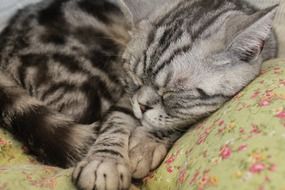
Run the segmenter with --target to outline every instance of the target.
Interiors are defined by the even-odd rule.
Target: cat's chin
[[[161,129],[165,127],[163,126],[154,125],[153,123],[152,123],[144,119],[141,121],[142,126],[149,129]]]
[[[168,125],[164,125],[160,123],[160,124],[155,125],[155,123],[147,120],[148,119],[143,119],[142,118],[141,123],[144,128],[150,129],[161,130],[173,128],[177,128],[178,126],[177,124],[177,126],[174,124],[170,125],[172,126]]]

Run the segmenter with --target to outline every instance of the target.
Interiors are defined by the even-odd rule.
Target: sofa
[[[261,75],[215,113],[203,121],[191,127],[189,131],[181,138],[174,145],[160,167],[143,180],[140,189],[149,190],[237,190],[285,190],[285,62],[285,0],[281,0],[279,12],[276,17],[275,28],[280,45],[279,52],[279,58],[264,62]],[[26,148],[5,130],[0,129],[0,190],[51,190],[55,189],[66,190],[71,190],[75,189],[70,180],[72,169],[64,169],[43,165],[33,157],[27,154]],[[0,28],[3,28],[11,13],[28,3],[39,0],[0,0]],[[279,0],[248,0],[257,6],[263,8],[276,3]]]

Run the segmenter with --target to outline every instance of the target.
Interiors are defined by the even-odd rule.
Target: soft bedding
[[[285,59],[277,59],[265,62],[261,75],[231,101],[205,121],[192,127],[174,146],[158,170],[154,172],[144,180],[143,189],[154,190],[176,190],[191,189],[195,190],[214,189],[224,190],[239,189],[278,190],[285,189],[285,145]],[[29,190],[38,189],[51,189],[70,190],[74,189],[70,179],[72,169],[65,170],[40,164],[33,157],[28,155],[24,146],[12,137],[7,131],[0,129],[0,190],[6,190],[25,189]],[[0,0],[0,29],[4,27],[7,20],[11,14],[28,3],[39,0]],[[275,27],[279,38],[280,46],[279,57],[285,57],[285,0],[281,0],[281,7],[275,21]],[[279,1],[277,0],[248,0],[261,7],[266,7]]]

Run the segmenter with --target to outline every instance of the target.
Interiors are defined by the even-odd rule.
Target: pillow
[[[262,74],[232,100],[224,105],[221,109],[207,119],[191,129],[175,144],[162,164],[155,172],[145,179],[144,189],[151,190],[186,190],[190,189],[197,190],[224,190],[238,189],[247,190],[284,189],[285,187],[285,121],[285,60],[279,59],[272,60],[264,64]]]

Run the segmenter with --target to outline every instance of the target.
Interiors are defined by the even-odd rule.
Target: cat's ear
[[[246,19],[242,19],[240,25],[243,29],[239,31],[237,36],[233,38],[233,39],[229,45],[228,50],[238,56],[240,60],[244,61],[249,62],[255,59],[259,56],[263,49],[265,41],[271,36],[272,29],[273,25],[273,21],[278,7],[276,4],[275,6],[262,10],[250,16]]]
[[[131,22],[134,24],[136,24],[142,20],[146,19],[152,12],[162,6],[170,0],[121,0],[121,2],[124,9],[125,7],[125,11],[131,18]]]

